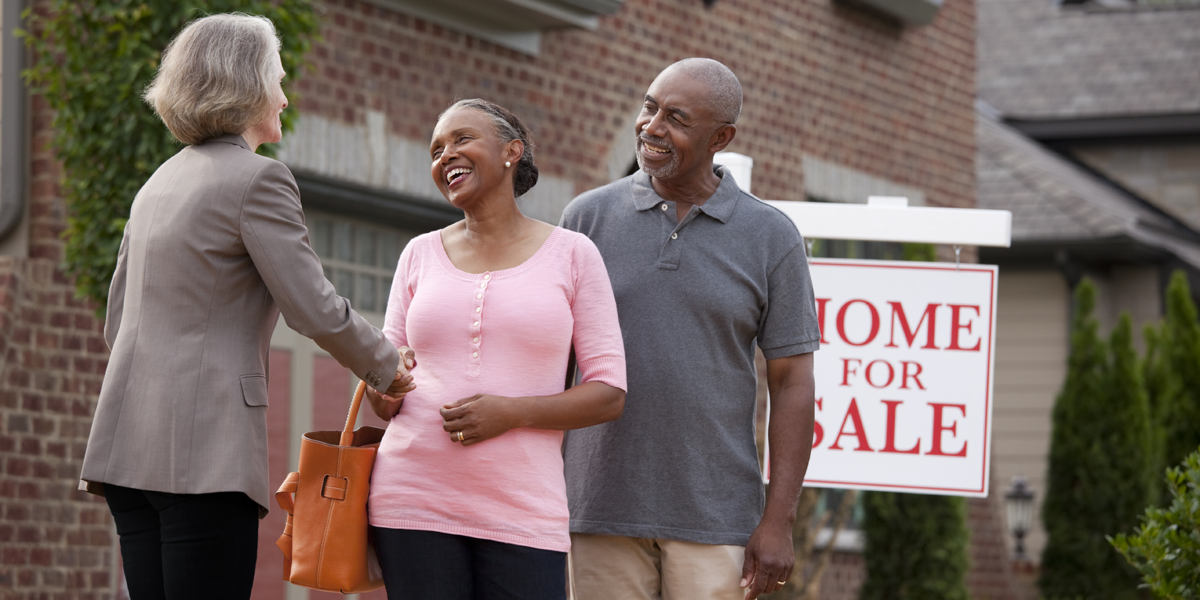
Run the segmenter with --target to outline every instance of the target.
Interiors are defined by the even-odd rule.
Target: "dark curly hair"
[[[524,151],[516,166],[513,179],[514,195],[520,197],[537,184],[539,171],[534,162],[535,145],[529,131],[523,123],[505,107],[483,99],[475,98],[456,101],[438,117],[439,122],[446,113],[458,108],[468,108],[480,111],[490,117],[497,135],[504,144],[518,139],[523,142]]]

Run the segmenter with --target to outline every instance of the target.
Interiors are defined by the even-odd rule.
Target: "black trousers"
[[[566,600],[566,553],[539,549],[476,538],[434,532],[371,527],[373,538],[382,570],[389,600]]]
[[[146,491],[105,484],[105,495],[119,535],[124,572],[131,600],[250,599],[257,555],[258,505],[241,492],[198,494],[174,494]]]

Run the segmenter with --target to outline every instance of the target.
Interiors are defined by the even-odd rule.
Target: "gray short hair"
[[[671,65],[663,71],[678,70],[706,84],[710,91],[711,109],[716,119],[722,123],[735,124],[740,115],[743,99],[743,91],[739,80],[730,69],[718,61],[707,58],[686,58]]]
[[[234,13],[213,15],[197,19],[186,25],[164,50],[158,72],[143,97],[150,104],[174,136],[182,143],[195,144],[227,134],[240,134],[258,123],[271,107],[271,92],[275,77],[273,56],[282,47],[273,23],[265,17]]]

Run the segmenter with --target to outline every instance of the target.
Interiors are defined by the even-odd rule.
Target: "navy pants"
[[[433,532],[372,527],[376,551],[380,561],[389,600],[564,600],[566,596],[566,553],[539,549],[476,538]]]
[[[241,492],[228,492],[204,494],[174,494],[146,491],[105,484],[105,495],[119,535],[123,567],[131,600],[180,600],[203,599],[243,600],[251,597],[257,555],[258,505]]]

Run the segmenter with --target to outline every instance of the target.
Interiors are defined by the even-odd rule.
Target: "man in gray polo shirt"
[[[787,217],[742,190],[712,158],[734,139],[742,98],[740,82],[723,64],[707,59],[686,59],[667,68],[652,82],[636,125],[638,173],[579,196],[565,210],[561,226],[588,235],[601,251],[612,281],[626,348],[629,389],[623,416],[616,421],[569,433],[564,450],[572,536],[572,584],[576,600],[643,599],[686,600],[751,598],[780,589],[795,565],[791,529],[812,443],[814,400],[812,353],[820,346],[815,305],[803,240]],[[766,355],[772,417],[769,435],[772,473],[769,494],[763,492],[755,441],[756,381],[754,343]]]

